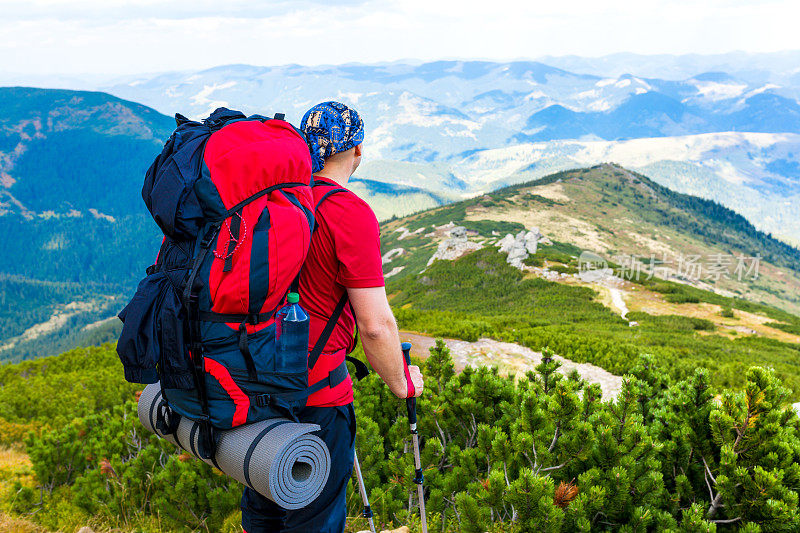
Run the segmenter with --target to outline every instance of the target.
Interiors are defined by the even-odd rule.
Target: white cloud
[[[461,0],[353,0],[342,2],[307,0],[250,1],[242,0],[160,0],[2,0],[3,19],[0,23],[0,51],[4,71],[36,74],[59,73],[90,73],[115,74],[194,69],[229,63],[271,65],[291,63],[316,64],[389,61],[401,59],[483,58],[496,60],[570,54],[594,56],[623,51],[642,53],[717,53],[738,49],[755,52],[800,48],[800,35],[795,28],[800,6],[795,0],[746,1],[742,0],[645,0],[634,2],[627,0],[544,2],[504,0],[489,2],[465,2]]]

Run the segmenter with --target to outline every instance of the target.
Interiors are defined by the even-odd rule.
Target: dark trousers
[[[314,433],[323,440],[329,449],[331,457],[331,471],[325,486],[320,496],[305,508],[296,510],[286,510],[252,490],[246,487],[241,502],[243,530],[247,533],[265,533],[269,532],[296,533],[303,532],[326,533],[340,533],[344,531],[346,518],[346,489],[353,470],[354,458],[354,444],[356,425],[354,409],[352,404],[339,407],[305,407],[298,417],[301,422],[318,424],[322,429]]]

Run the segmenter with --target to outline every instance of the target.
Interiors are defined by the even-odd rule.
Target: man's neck
[[[344,169],[331,166],[332,167],[326,166],[324,169],[314,174],[314,177],[322,177],[333,181],[342,186],[346,186],[352,174]]]

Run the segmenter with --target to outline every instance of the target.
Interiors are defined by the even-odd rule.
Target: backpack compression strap
[[[219,225],[213,223],[200,242],[200,249],[195,258],[182,296],[188,317],[190,353],[195,384],[198,394],[202,411],[202,419],[198,421],[200,431],[199,440],[199,455],[205,459],[213,459],[216,451],[216,442],[217,436],[210,422],[210,415],[204,373],[204,357],[202,343],[200,339],[198,315],[198,293],[200,288],[195,282],[197,274],[211,247],[213,241],[219,231]]]
[[[308,364],[309,368],[313,368],[316,364],[340,317],[343,311],[345,306],[348,302],[348,293],[345,291],[337,303],[331,316],[327,322],[320,336],[309,354]]]

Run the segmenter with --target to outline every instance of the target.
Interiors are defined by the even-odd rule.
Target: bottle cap
[[[287,299],[288,303],[293,304],[298,303],[300,298],[299,299],[299,294],[294,292],[289,292],[288,295]]]

